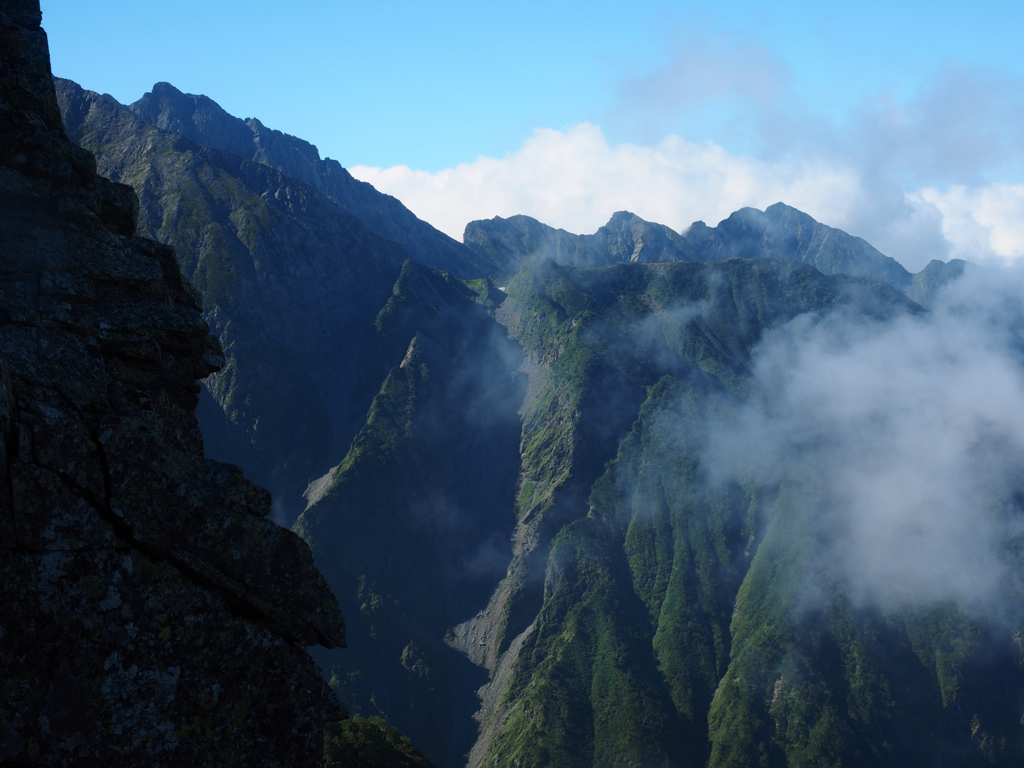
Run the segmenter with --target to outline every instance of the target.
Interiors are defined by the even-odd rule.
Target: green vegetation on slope
[[[377,717],[364,718],[355,717],[334,723],[329,723],[325,732],[325,749],[324,758],[325,768],[348,768],[357,766],[361,768],[432,768],[430,761],[403,735],[383,718]]]
[[[1022,687],[1020,649],[1006,639],[978,639],[979,629],[949,605],[914,615],[853,607],[816,557],[817,542],[832,532],[816,528],[814,475],[793,477],[781,487],[760,485],[755,476],[741,485],[712,482],[700,458],[703,425],[728,413],[749,391],[750,352],[765,331],[801,313],[839,310],[879,318],[920,309],[875,280],[823,275],[811,268],[786,261],[728,261],[715,265],[674,264],[574,270],[550,264],[529,265],[510,286],[510,329],[543,368],[546,382],[531,407],[547,409],[534,423],[529,408],[524,416],[523,487],[539,488],[546,478],[556,490],[581,475],[578,437],[592,420],[623,409],[615,396],[586,416],[576,403],[603,393],[597,370],[612,371],[647,395],[631,430],[618,441],[617,456],[590,487],[589,501],[562,510],[545,553],[540,608],[514,628],[530,626],[492,717],[486,754],[476,765],[897,766],[911,764],[1012,765],[1022,745],[1017,696]],[[520,520],[551,513],[520,494]]]
[[[1022,754],[1020,642],[976,623],[950,604],[890,612],[856,605],[820,560],[820,543],[830,535],[814,512],[829,505],[808,466],[783,482],[721,481],[701,459],[705,428],[752,397],[751,354],[765,333],[804,313],[882,318],[922,309],[876,279],[835,273],[874,274],[926,304],[963,266],[934,264],[913,278],[869,246],[785,206],[739,211],[715,229],[695,225],[684,237],[618,214],[598,244],[617,266],[588,270],[537,260],[525,263],[504,294],[486,279],[465,282],[401,261],[405,255],[335,211],[313,192],[256,163],[199,147],[177,135],[134,124],[114,104],[76,102],[85,143],[98,150],[104,170],[140,190],[143,229],[179,246],[184,267],[205,293],[208,318],[224,339],[229,364],[213,382],[207,445],[296,490],[328,455],[336,467],[310,488],[308,508],[298,524],[348,613],[350,651],[320,655],[332,685],[357,714],[386,715],[442,765],[460,765],[477,735],[475,691],[491,674],[473,766],[788,766],[1017,765]],[[519,247],[539,233],[578,264],[602,263],[574,237],[519,221],[523,243],[498,238],[491,257],[518,265]],[[404,760],[411,751],[373,719],[349,721],[342,742],[362,744],[364,759]],[[1005,555],[1020,571],[1019,541]],[[668,256],[676,263],[625,263]],[[686,263],[696,252],[714,263]]]

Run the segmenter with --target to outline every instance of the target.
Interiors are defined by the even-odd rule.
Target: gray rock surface
[[[96,175],[95,159],[66,137],[53,85],[38,0],[0,0],[0,396],[0,668],[0,762],[6,764],[127,766],[318,765],[325,722],[340,717],[341,709],[303,646],[344,644],[345,629],[336,600],[314,567],[309,549],[297,536],[267,520],[271,497],[234,467],[203,458],[202,440],[194,412],[200,379],[224,364],[223,354],[201,313],[199,296],[182,274],[171,248],[134,235],[138,200],[131,189]]]

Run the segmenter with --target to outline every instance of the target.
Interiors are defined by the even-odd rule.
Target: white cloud
[[[353,175],[402,200],[417,215],[459,240],[469,220],[523,214],[576,233],[592,233],[621,209],[682,231],[697,219],[713,225],[743,206],[762,208],[780,200],[805,211],[818,220],[864,238],[915,272],[933,258],[1012,259],[1024,257],[1024,185],[953,186],[943,193],[931,187],[905,194],[895,182],[880,180],[834,157],[802,162],[752,159],[732,154],[712,142],[697,144],[672,135],[650,146],[629,144],[609,145],[599,127],[584,123],[563,131],[539,128],[518,150],[501,158],[479,157],[476,161],[431,174],[401,166],[384,169],[362,166],[351,168]]]
[[[819,573],[839,578],[852,600],[889,608],[953,600],[977,615],[1020,617],[1019,585],[1008,550],[1019,545],[1024,531],[1019,503],[1024,455],[1024,378],[1016,334],[1021,289],[1019,269],[969,273],[943,290],[933,312],[877,321],[839,311],[823,318],[805,315],[766,333],[754,351],[753,390],[760,394],[713,424],[704,460],[716,478],[795,483],[786,493],[793,512],[817,529],[814,545],[805,552]]]
[[[400,199],[419,216],[459,240],[469,220],[523,214],[574,232],[593,232],[619,210],[628,210],[642,217],[682,230],[698,219],[714,224],[742,206],[763,207],[782,200],[828,222],[843,218],[843,208],[834,204],[857,193],[858,179],[850,170],[816,163],[798,165],[752,160],[731,154],[712,142],[697,144],[672,135],[651,146],[624,144],[610,146],[599,127],[584,123],[564,131],[538,128],[520,149],[500,159],[484,157],[433,174],[398,166],[386,169],[358,166],[350,169],[353,175]]]
[[[1024,184],[1012,185],[995,183],[972,188],[957,184],[944,192],[926,187],[910,197],[916,201],[932,205],[941,213],[943,234],[951,245],[951,255],[971,259],[983,259],[997,257],[1008,260],[1024,258]]]

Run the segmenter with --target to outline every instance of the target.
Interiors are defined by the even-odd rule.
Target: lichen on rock
[[[135,236],[136,198],[132,189],[96,176],[94,157],[67,140],[56,101],[38,0],[0,0],[0,355],[0,734],[0,763],[43,765],[316,765],[321,758],[323,725],[342,710],[303,646],[345,644],[341,612],[302,539],[269,521],[270,494],[246,480],[239,469],[203,458],[202,439],[194,414],[199,380],[217,369],[223,355],[201,314],[198,294],[183,277],[172,249]]]

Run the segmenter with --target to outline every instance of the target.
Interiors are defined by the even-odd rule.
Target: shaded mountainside
[[[509,563],[521,425],[516,411],[523,398],[526,377],[516,375],[523,356],[485,309],[492,299],[485,281],[468,285],[408,262],[375,324],[377,357],[367,362],[366,375],[378,388],[365,423],[342,462],[310,489],[310,504],[294,528],[314,545],[318,562],[329,571],[329,582],[349,611],[350,652],[318,656],[332,685],[355,714],[384,715],[441,765],[460,765],[475,739],[476,690],[486,682],[486,673],[444,642],[450,628],[467,620],[483,608]]]
[[[569,266],[592,267],[627,262],[682,261],[717,261],[729,258],[791,258],[811,264],[825,274],[845,274],[876,277],[903,291],[911,284],[911,275],[895,260],[880,253],[865,241],[820,223],[794,208],[778,203],[762,211],[751,208],[741,209],[712,229],[698,220],[682,235],[663,225],[647,222],[628,212],[618,212],[593,235],[576,235],[547,226],[527,216],[517,216],[469,222],[463,240],[473,250],[502,266],[504,275],[513,275],[527,258],[538,256]]]
[[[222,150],[273,168],[338,204],[345,212],[355,216],[376,233],[401,244],[413,259],[431,268],[444,270],[463,278],[478,278],[495,267],[463,245],[419,219],[395,198],[377,191],[370,184],[356,180],[335,160],[320,158],[317,148],[304,140],[268,128],[255,118],[244,120],[230,115],[209,97],[183,93],[167,83],[157,83],[152,90],[127,108],[152,125],[183,135],[203,147]]]
[[[267,166],[221,150],[208,149],[179,134],[158,129],[116,103],[65,80],[57,80],[58,96],[70,137],[96,154],[99,171],[113,180],[131,184],[140,197],[139,232],[176,248],[184,273],[203,294],[204,315],[223,344],[227,364],[207,380],[199,415],[210,455],[241,464],[253,479],[269,487],[292,520],[301,510],[301,494],[309,482],[343,455],[369,404],[352,394],[364,342],[407,254],[401,246],[379,236],[327,198]]]
[[[271,497],[232,466],[205,459],[195,412],[198,382],[224,363],[220,347],[201,314],[199,295],[182,275],[172,249],[134,234],[138,202],[131,189],[96,175],[95,158],[67,140],[57,103],[38,1],[0,0],[0,430],[0,671],[0,761],[5,765],[163,766],[244,764],[314,766],[321,762],[324,724],[341,716],[341,708],[303,646],[344,644],[344,626],[338,606],[301,538],[267,520]]]

